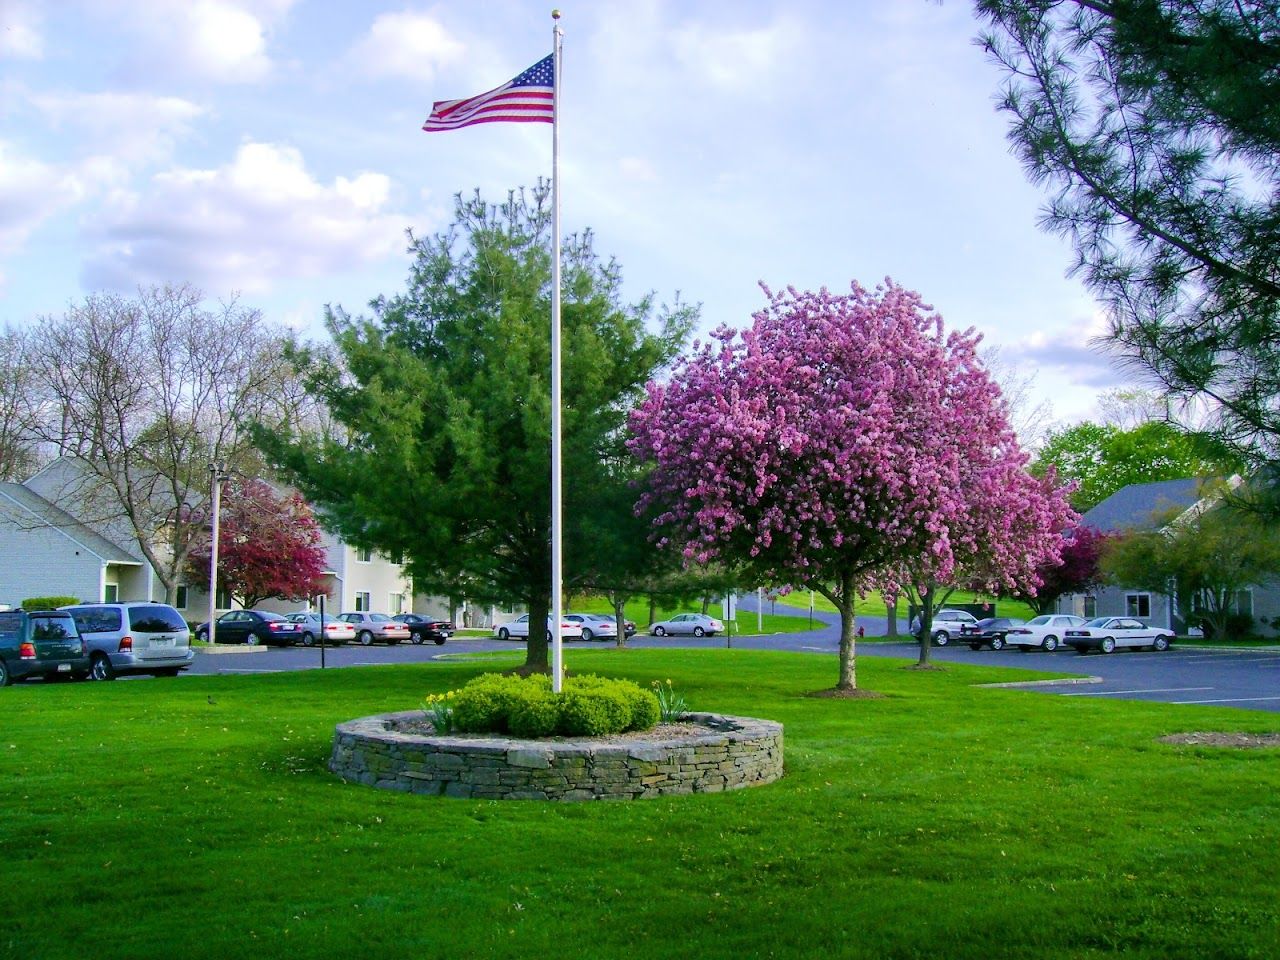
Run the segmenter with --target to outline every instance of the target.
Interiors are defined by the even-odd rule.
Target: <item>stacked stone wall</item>
[[[413,730],[426,722],[423,712],[408,712],[366,717],[338,725],[329,768],[345,780],[403,792],[483,799],[534,799],[571,801],[645,798],[676,794],[722,791],[773,782],[783,773],[783,727],[770,721],[705,713],[690,713],[685,722],[706,729],[662,739],[617,737],[604,740],[522,740],[498,736],[424,735]]]

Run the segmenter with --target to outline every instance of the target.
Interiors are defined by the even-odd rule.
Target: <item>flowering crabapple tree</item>
[[[976,356],[979,338],[972,330],[945,332],[941,318],[916,294],[888,280],[872,292],[854,282],[848,294],[765,290],[769,303],[740,334],[723,326],[674,367],[668,383],[649,383],[646,400],[631,416],[631,452],[651,466],[637,509],[651,514],[656,542],[679,549],[689,563],[724,558],[748,566],[760,582],[791,583],[817,591],[833,603],[841,615],[839,690],[856,689],[855,600],[873,588],[900,595],[904,577],[920,569],[942,583],[953,575],[966,547],[964,521],[973,493],[967,488],[977,466],[1009,454],[1002,441],[1009,432],[1001,409],[999,390]]]
[[[1041,614],[1050,612],[1057,599],[1065,594],[1086,592],[1103,582],[1102,557],[1113,538],[1111,534],[1083,526],[1076,526],[1064,532],[1060,552],[1060,563],[1043,563],[1037,573],[1041,582],[1035,594],[1018,593],[1019,598],[1027,601]]]
[[[220,514],[218,579],[220,587],[248,609],[269,597],[302,601],[325,591],[326,554],[321,542],[321,531],[309,506],[298,493],[279,496],[269,484],[259,479],[237,481],[228,491]],[[209,583],[210,536],[207,532],[193,548],[188,572],[197,582]]]
[[[1060,564],[1064,529],[1079,519],[1068,503],[1069,487],[1058,484],[1052,468],[1044,477],[1034,477],[1026,469],[1029,459],[1008,427],[1002,431],[992,423],[994,442],[986,450],[976,449],[962,466],[960,482],[954,490],[959,508],[948,513],[949,573],[943,574],[936,554],[928,551],[908,558],[904,566],[891,579],[901,584],[920,612],[920,666],[929,663],[934,610],[945,603],[956,585],[983,592],[1034,598],[1046,572]]]

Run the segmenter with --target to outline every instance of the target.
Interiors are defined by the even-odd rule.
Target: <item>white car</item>
[[[595,639],[617,638],[617,624],[614,618],[599,614],[581,614],[571,613],[565,615],[565,619],[579,625],[581,629],[581,638],[585,641],[591,641]]]
[[[358,642],[367,646],[376,641],[383,642],[389,645],[394,645],[410,639],[410,631],[407,626],[392,619],[389,615],[364,611],[340,613],[339,619],[351,625],[354,629]]]
[[[1024,651],[1036,649],[1052,652],[1059,648],[1066,630],[1083,626],[1086,622],[1085,618],[1073,615],[1045,614],[1036,617],[1009,630],[1004,638],[1008,646],[1015,646]]]
[[[669,635],[691,635],[698,637],[712,635],[724,631],[724,626],[721,621],[706,615],[697,613],[684,613],[663,621],[652,624],[649,629],[651,635],[659,637]]]
[[[306,646],[311,646],[317,643],[321,635],[321,621],[318,612],[301,611],[287,616],[288,620],[300,625],[303,631],[300,641]],[[356,638],[355,626],[351,623],[326,615],[323,626],[323,636],[326,644],[341,645]]]
[[[529,614],[524,614],[514,620],[495,626],[494,631],[495,636],[502,640],[513,638],[529,638]],[[566,618],[562,617],[561,622],[561,639],[580,639],[584,636],[582,624],[573,622]],[[546,623],[547,629],[547,640],[552,638],[552,622],[549,616]]]
[[[944,647],[953,639],[959,639],[965,626],[973,627],[979,621],[972,614],[956,609],[945,608],[935,611],[932,621],[931,638],[933,646]],[[919,619],[918,615],[911,625],[911,632],[916,635],[919,630]]]
[[[1121,647],[1142,648],[1148,647],[1157,651],[1167,650],[1175,637],[1173,631],[1148,625],[1135,618],[1125,617],[1098,617],[1065,632],[1064,642],[1082,654],[1091,649],[1097,649],[1106,655]]]

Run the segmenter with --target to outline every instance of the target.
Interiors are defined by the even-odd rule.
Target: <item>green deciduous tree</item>
[[[1120,489],[1131,484],[1196,477],[1229,476],[1244,469],[1244,461],[1210,437],[1185,431],[1165,421],[1151,421],[1127,430],[1115,426],[1084,422],[1051,434],[1032,465],[1032,473],[1043,476],[1052,466],[1062,481],[1074,481],[1077,486],[1071,497],[1072,506],[1079,512],[1087,511]]]
[[[550,603],[550,197],[545,184],[493,206],[478,196],[457,199],[454,224],[445,232],[412,240],[413,263],[406,292],[372,302],[373,318],[354,318],[337,308],[327,318],[341,360],[338,367],[301,356],[307,389],[325,405],[345,433],[328,437],[260,431],[261,448],[307,496],[328,524],[350,541],[407,558],[417,591],[526,603],[533,625],[544,622]],[[609,464],[622,462],[622,423],[647,380],[680,349],[697,311],[681,304],[656,309],[651,296],[629,306],[621,301],[621,268],[595,255],[590,232],[567,238],[563,253],[563,425],[566,583],[589,582],[598,549],[608,552],[610,541],[587,535],[620,501]],[[547,669],[547,646],[541,630],[530,631],[527,668]]]
[[[1031,179],[1054,192],[1042,222],[1072,240],[1077,269],[1110,309],[1110,338],[1121,353],[1157,379],[1173,399],[1207,401],[1219,436],[1264,463],[1280,459],[1280,108],[1280,5],[1272,0],[977,0],[977,11],[991,27],[982,43],[1008,77],[1001,107],[1012,116],[1011,140]]]
[[[1168,522],[1158,529],[1134,532],[1114,538],[1103,551],[1102,566],[1105,576],[1115,584],[1175,596],[1184,615],[1198,606],[1213,635],[1229,639],[1235,598],[1240,591],[1275,580],[1280,574],[1280,532],[1273,526],[1259,523],[1256,514],[1224,502],[1206,509],[1195,508],[1180,515],[1165,518]]]

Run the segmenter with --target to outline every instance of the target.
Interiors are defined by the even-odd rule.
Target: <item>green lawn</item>
[[[808,616],[797,616],[764,612],[762,625],[755,612],[739,610],[732,626],[732,634],[736,636],[761,635],[802,632],[823,627],[823,623],[815,618],[811,623]],[[625,605],[625,616],[636,624],[642,634],[650,623],[648,602],[643,600],[634,600]],[[586,597],[574,601],[572,608],[573,612],[598,613],[612,616],[614,612],[608,601],[602,598]],[[655,614],[655,622],[686,612],[701,612],[700,603],[681,607],[658,607]],[[724,605],[716,603],[710,606],[709,615],[721,620]]]
[[[1049,696],[973,685],[1027,675],[1011,669],[906,670],[902,661],[868,657],[859,662],[860,685],[886,695],[880,699],[836,700],[805,697],[835,679],[834,657],[737,650],[669,651],[571,648],[565,656],[574,670],[674,681],[696,708],[769,717],[786,726],[786,776],[770,787],[609,805],[464,801],[403,795],[337,782],[325,769],[334,723],[358,715],[416,707],[425,693],[453,688],[488,665],[462,662],[279,674],[16,687],[0,691],[0,881],[8,895],[0,926],[0,956],[29,958],[530,957],[724,960],[761,957],[975,958],[1030,957],[1271,958],[1280,955],[1280,749],[1241,751],[1159,744],[1161,734],[1202,730],[1277,731],[1280,714]]]

